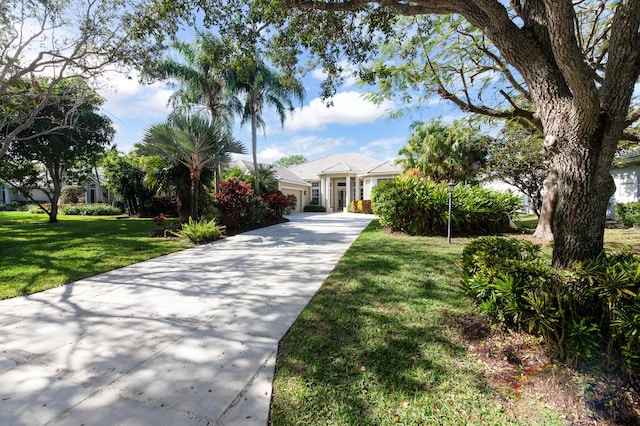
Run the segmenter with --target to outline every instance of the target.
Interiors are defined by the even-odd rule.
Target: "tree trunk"
[[[560,137],[557,149],[552,158],[552,168],[557,171],[557,182],[558,200],[553,222],[554,239],[553,264],[555,268],[566,268],[579,261],[595,258],[603,250],[606,213],[610,199],[616,189],[610,171],[617,141],[601,123],[595,126],[576,122],[568,122],[561,128],[564,134]]]
[[[257,110],[252,110],[251,124],[252,140],[252,146],[253,162],[255,178],[255,186],[254,190],[257,196],[261,196],[260,195],[259,168],[257,158]]]
[[[558,193],[557,184],[557,174],[555,170],[551,170],[544,182],[544,193],[537,226],[533,236],[541,239],[545,241],[553,241],[554,237],[553,232],[553,226],[552,226],[557,204]]]

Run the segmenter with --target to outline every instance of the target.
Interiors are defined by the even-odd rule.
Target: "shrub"
[[[65,204],[69,203],[74,204],[79,202],[80,198],[84,196],[85,192],[84,188],[78,185],[66,185],[61,188],[60,201]]]
[[[43,214],[47,213],[37,204],[29,204],[28,207],[28,212],[34,214]],[[50,202],[42,205],[44,208],[50,211],[51,206]]]
[[[306,205],[303,209],[304,212],[326,212],[326,208],[323,206],[319,205],[309,204],[310,205]]]
[[[286,209],[285,210],[285,214],[289,214],[293,213],[296,209],[297,203],[297,198],[294,194],[291,194],[287,195],[288,205]]]
[[[221,232],[216,223],[215,220],[205,221],[195,221],[190,216],[188,223],[182,225],[182,229],[173,233],[179,237],[188,239],[195,244],[200,244],[212,241],[220,238]]]
[[[153,217],[152,220],[157,226],[163,226],[165,223],[167,219],[166,215],[160,214]]]
[[[640,343],[637,338],[640,333],[640,261],[631,254],[607,254],[603,252],[597,259],[577,264],[570,270],[557,272],[538,257],[540,247],[529,242],[499,237],[485,237],[474,240],[464,248],[460,263],[462,270],[462,288],[478,305],[481,311],[505,326],[523,330],[542,337],[552,353],[563,359],[589,358],[599,351],[606,349],[609,356],[616,354],[622,355],[628,372],[640,367]]]
[[[63,214],[72,215],[102,216],[117,215],[123,214],[120,208],[105,204],[77,204],[79,205],[65,206],[60,207]]]
[[[264,220],[270,213],[267,203],[261,198],[256,196],[250,184],[232,178],[221,182],[220,187],[220,192],[215,194],[215,206],[222,212],[223,220],[223,224],[230,229],[236,229],[250,226]]]
[[[371,204],[371,200],[358,200],[354,201],[347,206],[347,211],[353,213],[373,214],[373,212]]]
[[[616,217],[618,221],[622,222],[625,226],[632,227],[640,227],[640,202],[630,202],[632,203],[616,204]]]
[[[279,190],[275,190],[273,193],[268,195],[265,199],[266,205],[267,203],[268,213],[270,218],[278,218],[283,216],[287,207],[289,207],[289,199]]]
[[[447,231],[449,191],[446,183],[438,183],[408,174],[391,181],[385,181],[374,187],[372,197],[373,212],[379,216],[382,225],[390,227],[395,231],[401,231],[413,235],[444,235]],[[468,235],[479,235],[500,232],[508,227],[510,216],[515,215],[521,206],[519,198],[507,192],[501,192],[477,186],[459,185],[454,189],[451,220],[453,233]]]

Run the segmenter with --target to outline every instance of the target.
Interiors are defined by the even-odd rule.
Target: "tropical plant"
[[[294,110],[293,101],[297,100],[301,102],[304,98],[305,92],[303,85],[298,79],[290,78],[285,81],[284,76],[278,73],[264,62],[256,52],[252,55],[243,57],[237,65],[238,69],[236,70],[237,80],[236,90],[244,95],[244,108],[242,114],[242,124],[250,122],[251,126],[253,163],[254,167],[255,187],[259,194],[261,189],[259,167],[257,157],[257,132],[259,127],[264,128],[265,123],[262,117],[264,105],[274,107],[283,126],[286,118],[286,113]]]
[[[177,114],[164,123],[154,125],[147,129],[142,142],[136,145],[140,153],[147,155],[156,155],[167,159],[173,163],[180,163],[188,168],[190,175],[191,204],[191,217],[198,217],[198,195],[197,191],[202,173],[216,161],[228,160],[229,153],[245,153],[242,143],[234,139],[225,124],[216,120],[211,120],[200,114],[189,115]]]
[[[214,219],[207,221],[197,221],[190,217],[187,223],[183,224],[181,230],[173,232],[178,237],[189,239],[192,243],[200,244],[212,241],[217,239],[221,236],[221,232]]]
[[[380,216],[381,224],[412,235],[441,235],[447,232],[449,191],[446,183],[439,183],[407,173],[391,181],[384,181],[373,188],[371,204],[374,213]],[[511,194],[471,185],[457,185],[454,190],[451,219],[453,232],[459,235],[473,235],[493,233],[506,229],[509,224],[509,218],[515,214],[521,206],[519,198]]]
[[[154,68],[148,69],[144,72],[148,77],[176,81],[180,89],[172,95],[169,100],[175,109],[186,113],[195,105],[204,106],[215,120],[223,122],[230,127],[233,123],[234,115],[238,113],[240,107],[239,100],[233,95],[235,80],[233,69],[230,65],[233,49],[220,38],[210,33],[197,31],[195,40],[190,43],[179,41],[173,44],[173,48],[181,57],[181,61],[170,58],[163,61]]]
[[[131,154],[124,156],[119,153],[115,147],[108,151],[102,160],[102,164],[106,181],[106,186],[112,191],[119,196],[121,200],[124,204],[129,215],[133,216],[142,214],[142,209],[145,201],[153,194],[144,186],[145,170],[138,164],[139,162],[135,156]]]
[[[481,168],[486,159],[488,145],[490,138],[481,134],[469,125],[459,121],[451,125],[447,125],[438,120],[433,120],[426,123],[417,123],[413,125],[413,131],[407,143],[399,152],[398,163],[402,164],[404,169],[417,169],[424,175],[438,182],[459,181],[467,181],[472,180]]]

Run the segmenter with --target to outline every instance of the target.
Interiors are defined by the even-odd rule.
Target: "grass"
[[[371,224],[345,254],[317,294],[301,314],[281,343],[277,363],[271,411],[272,425],[398,425],[518,424],[521,420],[504,411],[500,395],[490,387],[477,365],[467,354],[451,324],[457,319],[474,311],[471,304],[458,290],[458,273],[454,264],[467,240],[457,239],[449,246],[444,238],[412,237],[384,234],[377,221]],[[523,424],[565,424],[561,415],[539,408]]]
[[[150,219],[116,219],[112,217],[70,216],[59,215],[60,222],[55,224],[47,224],[48,216],[41,214],[32,214],[24,212],[0,212],[0,269],[2,277],[0,284],[0,299],[35,293],[100,273],[172,252],[178,251],[190,246],[186,242],[147,237],[148,233],[155,226]]]

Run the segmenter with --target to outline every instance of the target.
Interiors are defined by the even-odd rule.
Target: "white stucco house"
[[[402,170],[394,161],[382,162],[357,153],[331,155],[291,167],[287,169],[299,179],[308,183],[311,189],[304,199],[304,205],[312,203],[324,206],[328,212],[334,212],[343,211],[353,201],[371,199],[371,189],[384,180],[391,180],[398,176]]]
[[[609,202],[609,207],[607,211],[607,219],[611,220],[615,220],[615,209],[617,204],[621,204],[640,201],[640,151],[636,150],[621,155],[617,157],[611,170],[611,175],[614,180],[616,190]],[[530,207],[530,199],[518,189],[513,186],[501,181],[488,181],[483,183],[483,186],[502,191],[510,191],[522,198],[525,213],[534,213]]]
[[[609,208],[607,214],[607,219],[615,219],[615,208],[616,204],[620,204],[640,201],[640,186],[639,182],[640,174],[640,151],[636,150],[628,152],[617,157],[615,161],[615,167],[612,169],[611,174],[615,182],[616,190],[610,201]]]
[[[358,154],[335,154],[288,168],[272,167],[278,178],[278,189],[286,195],[294,195],[298,201],[294,212],[302,212],[305,206],[311,203],[324,206],[328,212],[344,211],[349,203],[356,200],[367,200],[371,198],[371,191],[380,181],[395,179],[403,170],[392,161],[383,162]],[[249,171],[253,169],[253,163],[243,160],[237,160],[230,163],[225,167],[237,167]]]

